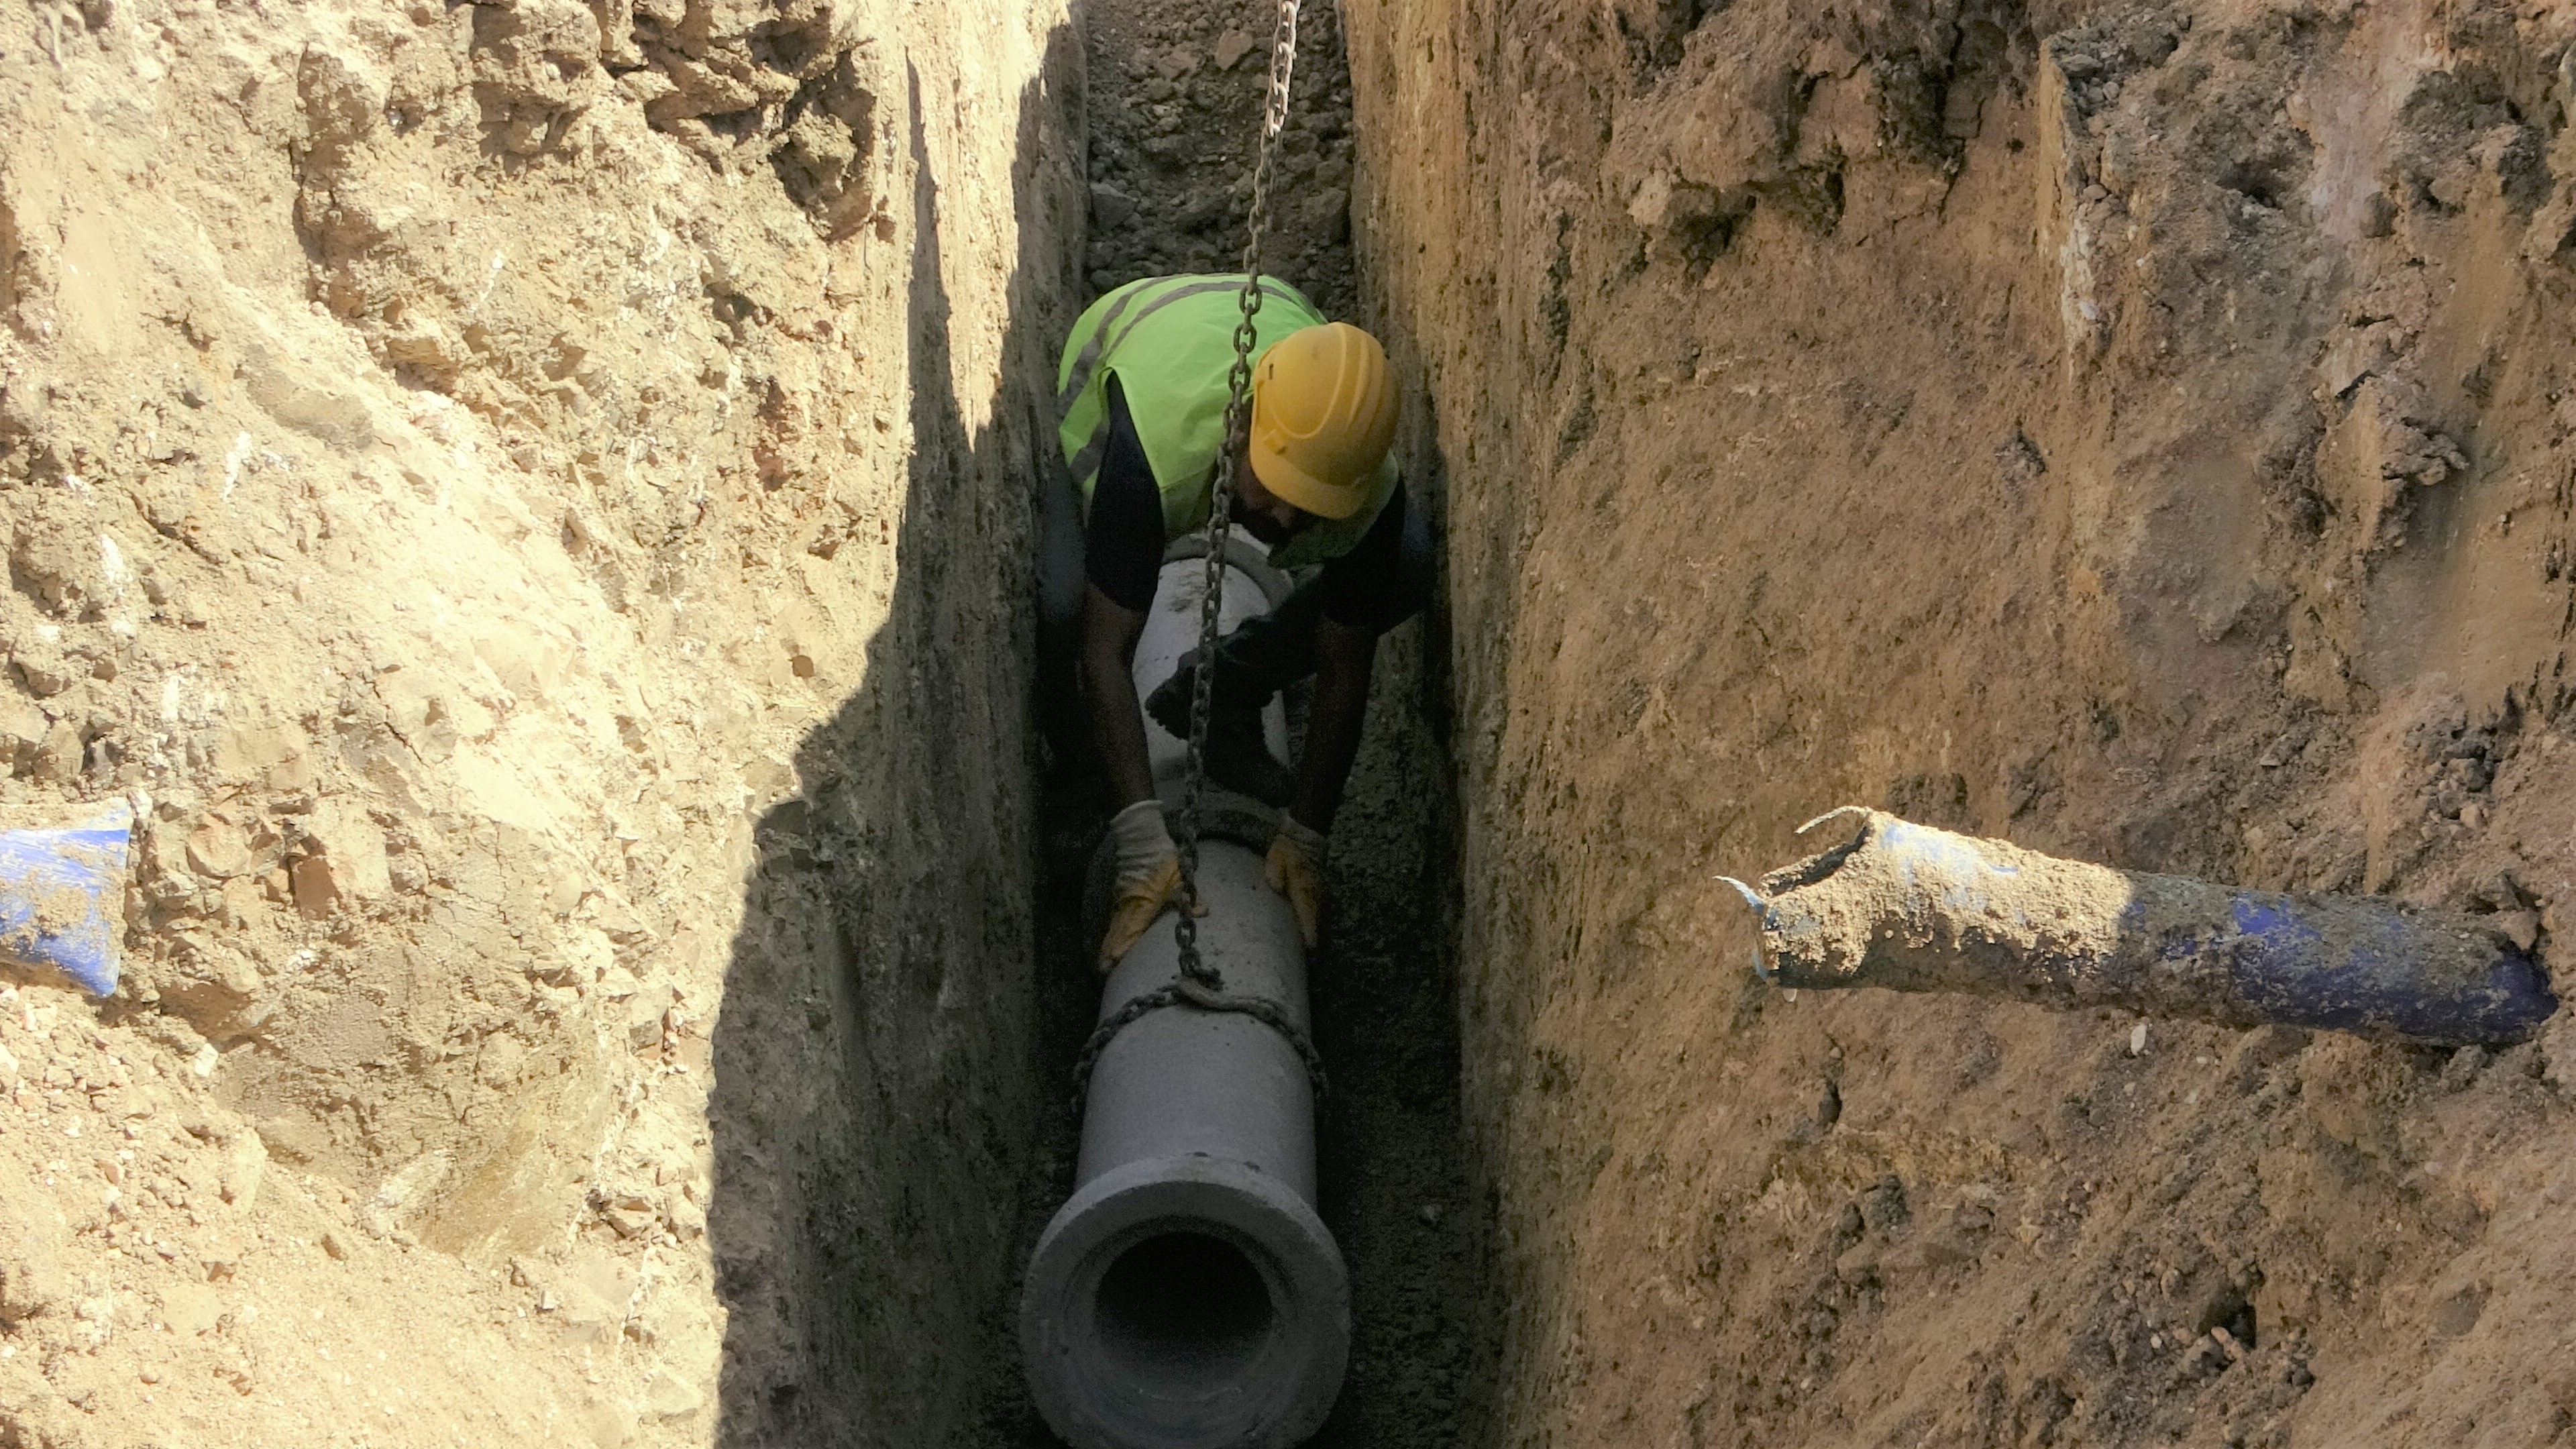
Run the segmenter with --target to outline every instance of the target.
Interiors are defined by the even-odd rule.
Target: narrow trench
[[[1436,727],[1439,669],[1424,645],[1432,620],[1400,626],[1382,645],[1367,734],[1334,835],[1327,942],[1312,964],[1312,1013],[1333,1086],[1318,1120],[1322,1211],[1352,1270],[1354,1330],[1351,1370],[1333,1414],[1312,1444],[1327,1449],[1440,1449],[1477,1442],[1482,1275],[1461,1130],[1453,929],[1456,883],[1449,773]],[[1084,22],[1091,227],[1084,271],[1091,296],[1142,276],[1236,270],[1246,229],[1252,159],[1273,10],[1256,0],[1194,6],[1169,0],[1091,0]],[[1045,782],[1041,801],[1039,1143],[1021,1212],[1020,1262],[1072,1186],[1080,1120],[1066,1088],[1099,1004],[1080,907],[1087,863],[1107,818],[1095,783],[1062,770]],[[1299,285],[1327,315],[1360,320],[1347,219],[1351,170],[1350,89],[1337,14],[1315,5],[1303,15],[1291,120],[1281,140],[1264,270]],[[989,1421],[991,1449],[1038,1449],[1055,1443],[1015,1376]]]

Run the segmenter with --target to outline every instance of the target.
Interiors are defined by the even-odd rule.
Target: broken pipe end
[[[1858,814],[1862,822],[1852,838],[1760,878],[1758,887],[1727,879],[1761,915],[1763,979],[1781,987],[1883,987],[1903,991],[1949,991],[2082,1009],[2108,1007],[2237,1027],[2280,1024],[2432,1046],[2499,1045],[2528,1040],[2560,1005],[2538,961],[2454,916],[2408,910],[2384,898],[2257,891],[2070,860],[1907,822],[1881,812],[1848,808],[1820,816],[1803,830]]]
[[[1713,878],[1733,887],[1754,910],[1759,918],[1754,953],[1754,969],[1758,978],[1767,983],[1773,982],[1775,978],[1761,947],[1759,932],[1770,927],[1771,921],[1768,903],[1754,888],[1736,878],[1720,875]]]

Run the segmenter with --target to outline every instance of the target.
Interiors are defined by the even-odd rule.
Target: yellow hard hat
[[[1391,447],[1399,410],[1394,378],[1383,347],[1366,330],[1336,321],[1294,331],[1268,349],[1254,371],[1249,449],[1253,472],[1270,492],[1299,510],[1328,519],[1348,518],[1365,503],[1369,484]]]

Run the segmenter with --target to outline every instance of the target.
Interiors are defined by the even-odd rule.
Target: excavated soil
[[[0,980],[0,1445],[245,1444],[1032,1442],[1010,1329],[1011,1276],[1071,1171],[1070,1060],[1094,1005],[1070,895],[1099,812],[1034,788],[1032,558],[1054,351],[1091,283],[1235,264],[1269,16],[1106,6],[1083,34],[1050,6],[647,0],[266,6],[202,0],[45,1],[0,15],[0,506],[12,587],[0,596],[0,826],[64,825],[122,797],[141,815],[119,994],[97,1004],[34,972]],[[1443,753],[1423,724],[1427,656],[1415,631],[1395,639],[1333,868],[1338,904],[1315,995],[1343,1087],[1324,1116],[1328,1217],[1356,1264],[1360,1346],[1332,1443],[1449,1444],[1472,1298],[1457,1131]],[[1316,14],[1283,167],[1271,267],[1348,310],[1349,91],[1333,16]]]
[[[1067,14],[1044,5],[515,0],[492,4],[46,0],[0,7],[0,685],[0,826],[64,825],[122,797],[141,815],[118,994],[97,1004],[40,975],[0,972],[0,1443],[19,1449],[129,1445],[957,1443],[1008,1389],[1008,1245],[1036,1118],[1030,548],[1052,349],[1078,303],[1080,53]]]
[[[2576,1029],[2459,1053],[1944,998],[1764,989],[1730,876],[1797,857],[1796,823],[1849,802],[2067,857],[2267,888],[2368,893],[2474,914],[2554,966],[2575,891],[2576,12],[2503,0],[1353,0],[1311,21],[1270,265],[1386,339],[1408,383],[1404,457],[1448,559],[1440,604],[1391,639],[1333,865],[1332,941],[1316,963],[1327,1219],[1353,1261],[1360,1338],[1330,1445],[2523,1446],[2576,1442]],[[1115,0],[1081,15],[1003,0],[20,0],[0,12],[0,829],[70,824],[123,799],[140,819],[114,998],[0,973],[0,1446],[1043,1444],[1012,1363],[1011,1276],[1071,1173],[1068,1066],[1095,1004],[1071,901],[1100,811],[1041,767],[1032,563],[1056,346],[1085,297],[1136,276],[1235,265],[1268,13]]]
[[[1255,145],[1264,107],[1276,7],[1233,3],[1202,6],[1110,0],[1085,9],[1084,34],[1090,84],[1089,124],[1090,220],[1086,272],[1094,295],[1139,277],[1238,270],[1246,237]],[[1318,5],[1303,10],[1288,121],[1279,139],[1263,270],[1301,287],[1328,317],[1350,317],[1354,292],[1348,229],[1352,159],[1350,83],[1336,9]]]
[[[2470,0],[2196,0],[2176,4],[1350,0],[1361,271],[1436,418],[1449,478],[1450,631],[1460,802],[1464,1114],[1499,1271],[1498,1445],[2542,1445],[2576,1436],[2564,1327],[2576,1288],[2576,1084],[2563,1017],[2533,1045],[2446,1055],[2272,1028],[2250,1032],[1879,991],[1774,993],[1753,981],[1745,907],[1723,883],[1803,855],[1797,823],[1849,802],[2074,858],[2274,889],[2364,891],[2481,914],[2555,964],[2576,887],[2576,712],[2569,709],[2576,287],[2576,11]]]

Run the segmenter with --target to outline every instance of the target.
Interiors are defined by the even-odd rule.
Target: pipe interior
[[[1280,1316],[1264,1277],[1238,1244],[1210,1234],[1185,1230],[1155,1234],[1124,1250],[1102,1275],[1093,1303],[1100,1370],[1151,1398],[1192,1400],[1226,1389],[1254,1367],[1276,1333]]]

